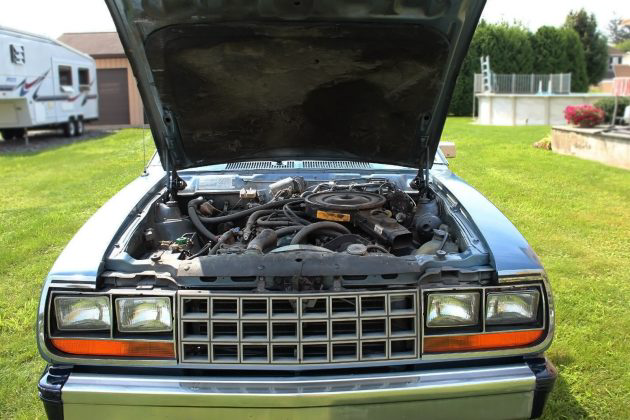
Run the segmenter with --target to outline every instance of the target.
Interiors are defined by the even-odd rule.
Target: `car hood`
[[[106,0],[133,68],[160,156],[165,168],[173,170],[234,161],[306,159],[357,160],[417,167],[431,166],[437,149],[455,81],[483,7],[485,0],[394,0],[372,1],[292,0],[202,1],[167,0]]]

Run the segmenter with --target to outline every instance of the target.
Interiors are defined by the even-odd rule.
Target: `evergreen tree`
[[[574,30],[565,28],[563,33],[567,64],[568,66],[561,70],[563,73],[572,73],[571,82],[571,90],[574,92],[587,92],[589,87],[589,83],[586,65],[586,61],[584,51],[578,35]]]
[[[596,17],[592,14],[588,14],[583,8],[578,11],[571,11],[567,17],[565,23],[565,27],[573,29],[578,34],[584,50],[588,78],[589,84],[595,85],[604,78],[608,67],[608,51],[606,38],[598,31]]]
[[[619,44],[625,41],[630,41],[630,27],[622,25],[622,19],[618,17],[615,17],[609,21],[608,28],[609,37],[610,41],[614,44]]]
[[[528,30],[520,26],[510,26],[506,23],[496,24],[489,24],[482,21],[476,30],[467,55],[463,63],[453,95],[449,112],[455,115],[471,115],[473,98],[474,74],[480,72],[480,57],[487,54],[490,58],[490,65],[493,72],[498,73],[532,73],[534,66],[534,55],[530,40],[531,34]]]

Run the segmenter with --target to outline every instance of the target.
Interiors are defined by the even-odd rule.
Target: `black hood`
[[[171,0],[107,0],[137,78],[158,150],[167,169],[179,169],[232,161],[304,159],[356,160],[422,167],[433,160],[446,116],[453,86],[485,1],[428,0],[408,1],[321,1],[245,0],[230,2]]]

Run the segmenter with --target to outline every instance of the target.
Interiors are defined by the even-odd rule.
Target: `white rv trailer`
[[[66,137],[83,134],[85,122],[98,119],[98,100],[95,62],[91,57],[53,39],[10,29],[0,26],[0,133],[5,140],[25,136],[28,128],[63,128]]]

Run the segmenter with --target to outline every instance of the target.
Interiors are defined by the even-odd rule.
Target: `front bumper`
[[[547,360],[538,359],[533,361],[481,367],[466,367],[381,374],[357,374],[289,377],[213,376],[164,376],[141,374],[111,374],[76,372],[64,367],[49,367],[40,380],[39,390],[49,418],[129,419],[146,418],[158,419],[216,417],[268,419],[405,419],[409,418],[454,419],[464,417],[470,419],[506,419],[539,417],[556,376],[555,368]]]

